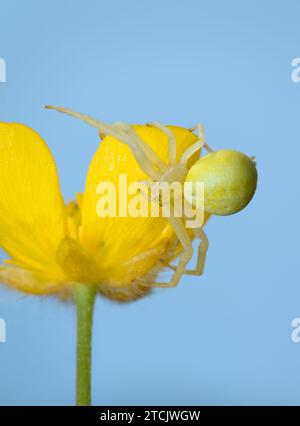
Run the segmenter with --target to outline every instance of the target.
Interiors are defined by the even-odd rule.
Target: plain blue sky
[[[257,157],[259,184],[255,198],[246,210],[234,216],[213,218],[207,226],[210,245],[204,277],[185,277],[177,289],[157,290],[152,296],[123,307],[98,297],[95,313],[93,351],[93,404],[300,404],[300,345],[291,340],[291,321],[300,315],[299,257],[300,85],[291,81],[291,59],[300,56],[300,1],[156,1],[15,1],[1,1],[0,56],[7,62],[7,83],[0,83],[0,112],[2,121],[18,121],[33,127],[45,138],[57,161],[63,193],[66,199],[73,198],[75,191],[83,189],[87,168],[98,142],[95,130],[81,123],[41,108],[47,103],[67,106],[109,121],[119,120],[142,123],[155,120],[186,126],[201,122],[205,124],[208,143],[215,148],[232,147]],[[75,379],[75,308],[50,298],[43,299],[25,296],[3,289],[0,295],[0,316],[7,322],[7,344],[0,343],[0,404],[73,404]]]

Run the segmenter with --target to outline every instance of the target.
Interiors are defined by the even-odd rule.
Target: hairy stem
[[[95,290],[94,286],[90,285],[77,284],[74,290],[74,295],[76,304],[77,316],[77,362],[76,385],[76,404],[82,406],[87,406],[91,404],[91,346],[92,328],[93,312],[95,297]]]

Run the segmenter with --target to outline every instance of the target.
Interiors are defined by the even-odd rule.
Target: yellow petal
[[[49,280],[49,277],[44,275],[27,270],[19,267],[13,266],[0,266],[0,282],[15,289],[24,293],[37,295],[58,294],[65,296],[71,294],[71,284],[66,282],[58,282]]]
[[[46,272],[59,279],[64,275],[56,261],[56,249],[66,234],[66,211],[60,190],[56,166],[50,151],[41,137],[33,130],[23,125],[14,123],[10,124],[0,123],[0,245],[12,258],[12,262],[36,271]]]
[[[92,161],[88,173],[82,207],[82,223],[80,231],[80,240],[89,252],[93,254],[101,269],[101,281],[118,284],[127,283],[146,274],[152,267],[157,265],[160,256],[165,253],[174,239],[174,234],[166,218],[134,218],[130,217],[100,218],[96,212],[99,195],[97,195],[97,188],[100,182],[107,181],[117,184],[120,174],[127,174],[128,183],[149,179],[140,168],[130,150],[126,145],[107,135],[101,143],[99,148]],[[168,163],[168,143],[167,136],[160,130],[153,127],[136,125],[134,130],[149,144],[162,160]],[[177,145],[177,159],[192,144],[196,142],[197,136],[188,130],[173,126],[169,128],[175,133]],[[191,160],[196,161],[197,156]]]

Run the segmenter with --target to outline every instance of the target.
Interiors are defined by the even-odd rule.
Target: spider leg
[[[150,122],[152,123],[148,123],[148,125],[158,128],[168,136],[169,152],[169,162],[172,166],[176,164],[176,141],[174,133],[167,127],[158,122]]]
[[[198,141],[191,146],[184,152],[179,161],[179,163],[186,166],[189,159],[196,152],[203,147],[209,152],[212,152],[212,150],[206,143],[203,125],[200,124],[195,127],[198,128]]]
[[[199,139],[203,138],[204,140],[204,147],[207,151],[208,152],[213,152],[213,149],[209,147],[206,143],[206,139],[205,137],[204,126],[201,124],[197,124],[197,126],[195,127],[197,127]]]
[[[47,109],[53,109],[59,112],[64,113],[73,117],[81,120],[98,129],[103,135],[110,135],[129,146],[136,160],[141,168],[147,175],[153,179],[158,179],[162,173],[167,169],[167,166],[150,147],[136,132],[133,127],[125,123],[119,122],[111,124],[107,124],[88,115],[83,114],[64,108],[52,106],[46,106]]]
[[[186,230],[183,222],[181,218],[170,216],[168,220],[170,224],[173,228],[177,237],[179,240],[183,248],[183,250],[180,254],[178,265],[176,266],[175,271],[171,280],[169,283],[156,283],[150,284],[151,287],[168,288],[177,286],[181,278],[185,271],[187,265],[191,258],[193,254],[193,249],[190,238]]]
[[[213,149],[209,147],[206,143],[206,140],[204,130],[204,126],[201,124],[197,124],[197,125],[190,129],[188,130],[193,131],[197,130],[198,132],[198,136],[199,140],[185,151],[180,160],[180,164],[186,164],[187,160],[199,149],[203,147],[208,151],[206,152],[213,152]]]
[[[199,139],[199,140],[189,147],[182,155],[179,161],[180,164],[186,166],[188,161],[193,154],[194,154],[203,147],[205,146],[205,143],[203,139]]]
[[[205,233],[202,229],[195,229],[194,231],[196,235],[200,240],[199,247],[198,245],[198,250],[196,268],[192,270],[187,270],[186,269],[185,274],[190,275],[195,275],[199,276],[203,274],[206,256],[209,244],[209,242],[207,237]]]
[[[172,265],[169,263],[162,261],[160,262],[164,265],[163,266],[168,268],[174,271],[176,270],[176,267]]]
[[[206,256],[209,244],[208,238],[202,229],[195,229],[194,232],[195,234],[200,240],[198,247],[197,255],[196,268],[192,270],[185,270],[184,274],[189,275],[195,275],[199,276],[203,274],[205,263]],[[176,270],[176,266],[173,265],[169,263],[162,260],[161,259],[161,263],[166,267],[174,271]]]

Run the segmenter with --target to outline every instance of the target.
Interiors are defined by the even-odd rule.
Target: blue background
[[[57,161],[63,193],[67,201],[83,188],[88,165],[98,143],[95,130],[75,120],[43,109],[45,103],[67,106],[109,121],[145,122],[154,120],[186,126],[201,122],[205,124],[208,143],[214,148],[231,147],[256,156],[259,172],[259,185],[255,198],[246,210],[235,216],[212,218],[206,229],[211,242],[204,277],[185,277],[177,289],[157,290],[152,296],[123,307],[98,297],[95,314],[93,358],[93,404],[300,404],[300,345],[291,340],[291,321],[300,314],[299,259],[299,223],[300,85],[291,81],[291,60],[300,55],[299,1],[133,1],[1,1],[0,56],[7,62],[7,83],[0,83],[0,116],[2,121],[19,121],[36,129],[47,141]],[[27,297],[5,289],[0,293],[0,316],[7,322],[7,343],[0,345],[0,404],[73,404],[75,380],[75,308],[50,298]]]

